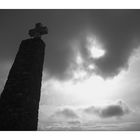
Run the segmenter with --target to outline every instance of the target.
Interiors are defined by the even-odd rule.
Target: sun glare
[[[97,59],[105,55],[105,51],[106,50],[102,49],[102,45],[97,41],[96,37],[88,37],[87,39],[88,45],[88,47],[87,45],[90,54],[90,58],[91,57],[95,59]]]
[[[91,53],[91,57],[95,58],[99,58],[103,56],[104,56],[105,52],[104,50],[100,49],[95,46],[91,47],[91,51],[90,49]]]

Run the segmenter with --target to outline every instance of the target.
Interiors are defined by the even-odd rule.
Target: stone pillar
[[[24,40],[22,41],[14,62],[12,67],[9,73],[8,78],[3,91],[0,98],[0,130],[37,130],[38,118],[38,113],[40,96],[41,86],[42,74],[44,58],[45,43],[38,37],[39,38],[35,38]]]

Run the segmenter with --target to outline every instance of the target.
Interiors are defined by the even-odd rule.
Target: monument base
[[[29,39],[22,41],[14,62],[12,67],[9,73],[8,78],[3,91],[0,98],[0,130],[37,130],[38,118],[38,114],[40,95],[41,88],[42,74],[44,57],[45,43],[39,38],[32,38],[34,39]]]

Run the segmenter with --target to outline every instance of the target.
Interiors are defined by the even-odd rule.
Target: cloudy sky
[[[87,10],[0,10],[0,80],[0,91],[2,91],[5,82],[9,71],[14,59],[21,41],[28,38],[28,30],[34,27],[34,23],[41,22],[48,27],[50,33],[42,38],[46,44],[46,48],[44,65],[42,87],[39,115],[38,129],[41,130],[140,130],[140,125],[139,121],[140,115],[140,73],[139,75],[140,67],[140,10],[92,10]]]

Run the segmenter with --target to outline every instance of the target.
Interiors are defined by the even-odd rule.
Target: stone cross
[[[46,26],[42,26],[42,24],[40,23],[36,23],[35,28],[34,29],[30,29],[29,31],[29,35],[34,38],[41,38],[41,34],[42,35],[48,34],[48,28]]]

